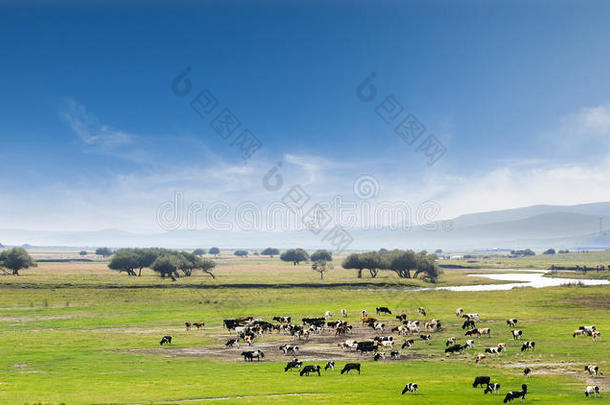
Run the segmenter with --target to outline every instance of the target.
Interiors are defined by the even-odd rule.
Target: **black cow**
[[[527,368],[524,368],[523,372],[525,377],[528,377],[531,372],[531,369],[529,367],[525,367]]]
[[[402,315],[397,315],[396,318],[398,321],[402,321],[403,322],[407,320],[407,315],[405,314],[400,314]]]
[[[307,375],[305,376],[309,376],[310,373],[314,373],[317,372],[319,377],[321,375],[320,372],[321,367],[318,365],[308,365],[303,368],[300,373],[300,376]]]
[[[236,344],[239,349],[239,339],[229,339],[225,344],[225,345],[227,348],[232,347]]]
[[[378,314],[383,313],[392,314],[392,312],[388,309],[390,308],[384,307],[377,307],[376,310],[377,315],[380,315]]]
[[[507,393],[503,401],[503,403],[512,402],[517,398],[521,398],[521,402],[525,400],[525,396],[527,392],[527,385],[523,383],[522,387],[522,391],[511,391]]]
[[[476,326],[475,322],[472,320],[467,320],[463,322],[462,329],[473,328],[477,327]]]
[[[362,342],[358,342],[357,344],[356,351],[365,352],[377,351],[378,347],[376,343],[374,342],[369,341],[366,341]]]
[[[464,346],[463,346],[459,344],[455,344],[445,349],[445,353],[460,353],[464,350]]]
[[[341,371],[341,374],[347,373],[348,375],[351,370],[357,370],[360,375],[360,367],[361,367],[360,363],[347,363]]]
[[[163,336],[160,342],[160,345],[162,345],[166,343],[169,344],[171,344],[172,340],[172,336],[166,335],[167,336]]]
[[[486,385],[490,383],[490,377],[488,376],[477,376],[474,381],[473,386],[475,388],[480,385],[481,386]]]

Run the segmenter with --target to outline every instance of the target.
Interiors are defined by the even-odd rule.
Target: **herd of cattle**
[[[303,317],[300,324],[293,323],[290,316],[273,316],[273,323],[247,316],[223,320],[223,327],[236,334],[225,342],[225,347],[240,347],[240,341],[250,346],[265,333],[277,332],[292,336],[297,340],[307,342],[313,334],[320,334],[326,331],[334,331],[335,336],[351,335],[355,328],[344,320],[330,320],[333,316],[332,311],[326,311],[323,317]],[[389,328],[390,321],[371,317],[365,309],[360,312],[362,325],[366,325],[376,333],[388,330],[404,338],[402,343],[397,343],[393,335],[379,336],[364,340],[347,339],[337,344],[340,349],[346,351],[354,351],[363,355],[370,352],[374,361],[385,359],[389,350],[391,359],[400,359],[400,350],[408,349],[415,345],[416,339],[429,344],[432,338],[431,332],[440,331],[442,327],[441,320],[435,319],[425,322],[407,319],[407,315],[403,313],[395,316],[398,325]],[[465,337],[491,337],[491,328],[477,328],[476,323],[480,321],[480,313],[465,313],[463,308],[458,308],[455,316],[465,318],[461,328],[465,330]],[[295,357],[284,366],[284,371],[299,370],[299,376],[308,376],[312,373],[321,376],[321,365],[303,365],[303,361]],[[475,340],[467,339],[464,344],[457,343],[457,338],[452,336],[446,340],[444,353],[448,356],[475,348]],[[534,351],[536,347],[535,341],[521,341],[523,330],[517,329],[518,319],[512,318],[506,321],[507,326],[512,328],[510,335],[514,341],[520,341],[522,352],[529,350]],[[507,343],[498,343],[497,345],[485,348],[483,353],[476,354],[475,365],[492,356],[501,356],[507,349]],[[485,387],[484,393],[499,394],[501,384],[491,381],[490,376],[477,376],[472,387]],[[601,339],[601,334],[594,325],[580,327],[573,332],[573,337],[582,336],[589,336],[596,340]],[[520,390],[508,391],[504,399],[504,403],[511,402],[515,399],[525,400],[528,385],[523,384]],[[242,351],[241,355],[245,361],[261,361],[265,356],[261,349]],[[285,355],[298,356],[300,348],[298,344],[282,344],[278,350]],[[361,372],[361,363],[346,363],[340,373],[347,374],[353,370]],[[601,392],[599,386],[587,386],[585,390],[586,397],[598,396]],[[401,394],[418,392],[418,383],[408,382]],[[585,369],[592,377],[600,374],[598,365],[586,365]],[[185,322],[187,331],[194,327],[198,329],[205,327],[204,322]],[[384,307],[376,307],[376,316],[383,314],[392,315],[391,309]],[[324,371],[335,370],[335,360],[325,362]],[[172,336],[165,335],[159,344],[172,344]],[[426,310],[420,306],[416,312],[421,316],[426,317]],[[525,377],[529,376],[531,369],[527,367],[522,371]],[[347,318],[347,310],[343,309],[340,312],[343,318]],[[394,345],[401,346],[399,351]]]

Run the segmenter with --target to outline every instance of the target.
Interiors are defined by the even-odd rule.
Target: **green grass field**
[[[606,373],[610,364],[608,333],[610,329],[610,287],[561,287],[542,289],[520,288],[509,291],[477,292],[421,291],[414,292],[382,291],[370,285],[359,286],[354,272],[335,269],[324,282],[305,265],[294,267],[274,260],[219,260],[217,280],[202,276],[165,282],[149,273],[137,279],[106,270],[101,263],[46,263],[19,276],[0,276],[0,325],[2,352],[0,359],[0,404],[42,403],[55,404],[116,403],[125,404],[174,403],[384,403],[475,404],[500,403],[507,390],[520,388],[521,383],[529,384],[528,403],[566,404],[608,401],[610,386]],[[276,347],[293,339],[276,333],[259,338],[253,345],[266,351],[264,362],[245,363],[239,355],[242,349],[225,349],[223,344],[228,335],[221,325],[222,319],[248,315],[269,320],[275,315],[320,316],[328,309],[338,315],[341,308],[346,308],[358,338],[375,334],[361,327],[358,319],[361,308],[373,312],[376,306],[386,305],[396,312],[406,312],[410,319],[420,319],[415,310],[421,305],[429,311],[425,319],[440,318],[445,328],[433,334],[431,345],[418,340],[413,348],[402,350],[402,360],[371,361],[371,356],[340,352],[336,343],[342,339],[329,332],[300,343],[305,364],[324,364],[324,360],[337,359],[337,369],[314,377],[299,377],[297,373],[282,371],[289,357],[282,355]],[[464,342],[461,320],[454,315],[457,307],[482,314],[479,326],[492,328],[492,338],[477,338],[475,349],[448,358],[443,353],[446,337],[453,336]],[[536,341],[536,351],[521,353],[504,321],[510,317],[517,317],[525,339]],[[482,390],[470,386],[476,375],[488,375],[501,384],[501,397],[484,396]],[[479,366],[474,363],[474,355],[505,341],[510,349],[499,359],[487,358]],[[572,338],[571,332],[582,324],[595,324],[604,339],[595,342],[589,337]],[[464,271],[446,271],[439,285],[483,281],[466,275]],[[423,285],[420,280],[399,280],[384,272],[376,284]],[[340,375],[338,370],[348,361],[362,362],[362,375]],[[214,284],[218,287],[234,283],[264,284],[265,288],[191,288]],[[588,401],[583,394],[586,385],[600,385],[602,397]],[[604,375],[593,379],[582,368],[591,362],[599,365]],[[418,382],[420,393],[399,395],[406,382]],[[186,321],[206,321],[205,329],[186,331],[182,324]],[[174,339],[172,346],[159,346],[160,337],[169,333]],[[305,283],[309,287],[273,288],[277,283]],[[534,369],[531,378],[521,376],[525,364]],[[380,317],[392,325],[393,316]]]

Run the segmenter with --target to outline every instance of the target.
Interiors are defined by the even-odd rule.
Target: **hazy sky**
[[[262,207],[280,199],[291,186],[299,183],[314,201],[326,201],[337,195],[354,200],[354,181],[365,174],[376,189],[371,201],[404,201],[413,208],[430,199],[439,203],[441,219],[472,212],[539,204],[568,204],[610,200],[610,3],[603,1],[452,1],[350,2],[345,1],[241,2],[126,2],[36,4],[0,3],[0,64],[2,164],[0,211],[0,228],[78,230],[117,228],[132,231],[160,230],[154,218],[159,206],[180,191],[187,202],[224,201],[233,206],[248,200]],[[413,114],[426,130],[411,146],[393,131],[408,114]],[[239,126],[224,139],[211,125],[226,108],[239,120]],[[418,146],[433,134],[447,151],[433,166]],[[256,136],[263,146],[245,161],[239,147],[244,129]],[[284,186],[276,191],[263,187],[262,177],[280,161]],[[205,89],[216,100],[203,107],[214,108],[202,118],[190,104]],[[189,66],[190,92],[182,97],[172,90],[172,81]],[[357,97],[357,87],[374,72],[375,98]],[[389,95],[403,107],[381,105]]]

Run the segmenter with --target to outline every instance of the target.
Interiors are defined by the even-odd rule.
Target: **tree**
[[[197,264],[196,269],[202,270],[205,273],[209,275],[215,280],[215,276],[212,271],[215,268],[216,264],[214,261],[207,259],[203,259],[199,258]]]
[[[14,248],[2,251],[0,254],[0,267],[2,267],[11,270],[13,275],[19,275],[19,270],[26,269],[31,267],[35,267],[38,265],[36,263],[26,250],[22,248]]]
[[[310,258],[307,252],[300,248],[295,249],[291,249],[284,252],[279,256],[282,261],[291,262],[296,266],[298,264],[302,261],[306,261]]]
[[[328,262],[332,261],[332,253],[326,250],[318,250],[311,255],[311,260],[314,261],[328,261]]]
[[[551,248],[543,252],[544,255],[552,255],[556,254],[556,253],[555,249]]]
[[[206,254],[206,250],[201,248],[200,248],[193,250],[193,254],[197,255],[198,256],[202,256]]]
[[[345,269],[358,269],[357,278],[362,278],[362,272],[365,267],[364,266],[364,265],[360,259],[360,255],[355,253],[351,254],[345,258],[341,266]]]
[[[415,253],[411,250],[404,251],[401,250],[390,253],[389,264],[389,268],[397,273],[400,278],[411,278],[410,270],[416,269],[418,264]]]
[[[220,253],[220,249],[216,247],[211,247],[213,248],[210,248],[208,252],[213,255],[216,256]]]
[[[332,269],[333,269],[333,265],[324,260],[317,260],[319,261],[315,261],[312,265],[312,270],[319,273],[320,275],[321,280],[323,280],[324,274],[325,273]]]
[[[95,254],[98,255],[105,257],[108,257],[112,255],[113,253],[109,248],[105,247],[101,248],[96,249]]]
[[[265,249],[259,254],[269,256],[272,258],[276,255],[279,255],[280,253],[279,249],[269,247]]]
[[[83,250],[78,253],[82,256],[88,255],[87,254],[89,253],[85,250]]]
[[[443,250],[441,249],[436,249],[435,252],[435,254],[442,254],[443,252]]]
[[[180,263],[175,255],[163,254],[157,258],[154,262],[151,267],[156,272],[160,273],[161,277],[164,278],[168,275],[174,282],[179,276],[177,271]]]
[[[247,257],[248,255],[248,251],[246,250],[236,250],[234,253],[235,256],[242,257]]]
[[[120,249],[112,258],[108,266],[110,269],[115,270],[121,272],[126,272],[130,276],[136,276],[135,269],[139,266],[138,258],[136,254],[133,249]]]
[[[422,279],[435,283],[441,273],[440,269],[436,263],[437,257],[433,254],[427,254],[424,250],[416,255],[417,267],[415,274],[416,278],[419,274],[423,274]]]
[[[137,266],[139,270],[138,275],[140,277],[143,268],[151,267],[151,266],[158,257],[164,250],[163,249],[153,248],[143,249],[145,248],[138,248],[133,250],[135,254],[137,259]]]
[[[377,252],[372,251],[370,252],[364,253],[360,255],[360,260],[364,268],[368,269],[370,273],[372,278],[376,278],[380,269],[388,268],[389,267],[384,261],[384,257]]]

